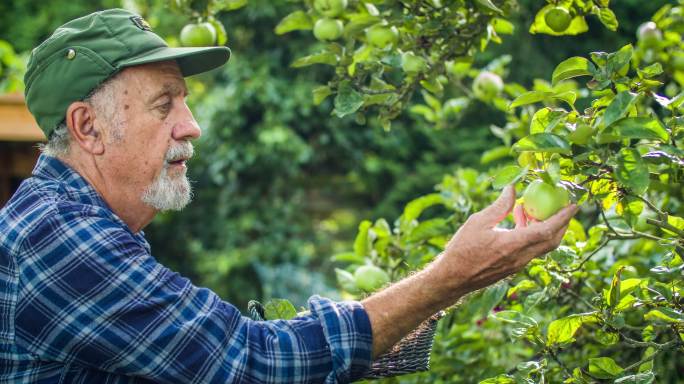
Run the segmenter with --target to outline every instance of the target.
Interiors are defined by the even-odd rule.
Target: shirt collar
[[[54,180],[64,186],[70,199],[86,204],[98,206],[104,208],[113,213],[108,205],[91,185],[77,172],[59,159],[41,153],[32,173],[35,177]]]
[[[127,225],[114,212],[88,181],[77,172],[59,159],[45,154],[41,154],[32,172],[33,177],[57,181],[64,188],[64,192],[69,199],[76,202],[99,207],[106,211],[111,218],[119,223],[125,228],[130,231]],[[144,238],[144,233],[142,230],[136,233],[130,232],[149,250],[149,245]]]

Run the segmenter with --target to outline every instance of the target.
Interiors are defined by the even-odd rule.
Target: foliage
[[[26,59],[16,54],[11,44],[3,40],[0,40],[0,93],[5,93],[14,92],[23,89],[23,81],[22,77],[26,66]]]
[[[444,321],[436,342],[432,372],[398,380],[404,382],[474,382],[499,374],[481,383],[552,382],[582,383],[608,379],[618,382],[674,382],[683,367],[670,360],[684,349],[684,318],[681,298],[684,249],[684,225],[681,182],[684,171],[684,149],[682,69],[672,64],[682,51],[682,7],[664,6],[652,19],[663,32],[663,39],[656,46],[628,45],[613,53],[594,52],[586,57],[572,57],[558,64],[549,81],[537,80],[531,91],[518,84],[506,84],[505,93],[491,101],[492,106],[507,113],[507,125],[494,130],[504,144],[493,159],[516,157],[518,163],[490,170],[486,175],[464,168],[445,178],[435,193],[412,200],[391,227],[385,219],[361,223],[353,252],[336,257],[350,264],[348,272],[368,262],[383,266],[397,279],[431,261],[443,248],[449,236],[468,215],[483,206],[491,184],[500,187],[513,181],[523,185],[538,178],[562,183],[574,192],[575,200],[584,206],[580,220],[573,220],[561,248],[531,263],[524,274],[474,294]],[[436,92],[424,93],[425,102],[420,112],[431,122],[444,106]],[[353,294],[359,294],[346,278],[339,284]],[[588,79],[585,89],[572,80],[579,76]],[[420,218],[426,209],[433,209],[430,215]],[[579,102],[588,107],[578,111]],[[583,138],[576,132],[584,128]],[[493,160],[491,151],[486,162]]]

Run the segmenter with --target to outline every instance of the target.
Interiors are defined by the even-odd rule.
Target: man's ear
[[[78,101],[70,104],[67,110],[66,117],[66,124],[76,143],[85,151],[94,155],[101,155],[104,151],[103,133],[100,127],[96,127],[94,123],[96,115],[93,107],[89,103]]]

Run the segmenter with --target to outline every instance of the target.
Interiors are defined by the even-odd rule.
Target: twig
[[[665,351],[673,348],[676,346],[682,344],[677,340],[672,340],[660,345],[656,349],[652,354],[633,364],[625,368],[624,371],[629,371],[636,368],[645,363],[652,360],[659,354]]]
[[[586,262],[590,259],[604,247],[608,244],[607,243],[611,240],[610,238],[606,238],[600,245],[580,262],[577,267],[570,269],[560,269],[559,272],[564,273],[572,273],[577,271],[581,269]]]
[[[684,231],[668,223],[668,222],[648,218],[646,219],[647,223],[648,223],[661,228],[666,229],[677,234],[679,236],[683,238],[684,238]]]

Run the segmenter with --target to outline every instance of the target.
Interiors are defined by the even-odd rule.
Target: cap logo
[[[151,31],[151,26],[140,16],[131,16],[130,19],[136,27],[137,27],[142,30],[147,31]]]

